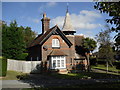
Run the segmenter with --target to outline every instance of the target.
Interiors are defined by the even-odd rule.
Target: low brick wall
[[[40,69],[41,61],[23,61],[17,60],[7,59],[8,61],[7,66],[7,70],[11,70],[25,73],[40,73]]]

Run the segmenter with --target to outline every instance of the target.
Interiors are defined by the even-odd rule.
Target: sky
[[[31,27],[31,29],[39,34],[40,34],[42,30],[41,31],[42,23],[41,25],[42,14],[45,12],[50,19],[50,27],[52,27],[57,24],[58,25],[60,29],[62,29],[66,12],[67,6],[67,2],[2,2],[2,20],[9,24],[11,21],[16,20],[18,24],[18,26]],[[98,34],[103,28],[103,30],[105,29],[104,27],[106,24],[105,19],[107,18],[111,18],[106,14],[102,14],[97,10],[94,9],[95,2],[69,2],[68,4],[68,8],[70,15],[72,23],[73,26],[76,31],[77,36],[78,35],[82,34],[86,37],[89,37],[94,38],[96,34]],[[112,36],[114,36],[114,33],[112,33]]]

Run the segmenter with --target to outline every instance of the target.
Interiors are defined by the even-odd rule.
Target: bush
[[[116,64],[116,69],[120,69],[120,61],[118,62],[114,62],[115,66]]]
[[[7,59],[4,57],[0,56],[0,76],[6,76],[7,68]]]
[[[106,60],[104,59],[102,59],[98,58],[97,61],[98,65],[99,64],[105,65],[106,64]]]
[[[27,74],[21,74],[23,75],[18,75],[17,76],[16,75],[17,79],[22,80],[29,79],[29,75]]]
[[[17,57],[19,58],[17,59],[22,60],[26,60],[26,58],[28,55],[28,53],[23,53]]]
[[[90,64],[93,65],[97,65],[97,61],[96,57],[90,57]]]

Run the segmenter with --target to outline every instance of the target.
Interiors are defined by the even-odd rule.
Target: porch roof
[[[49,55],[50,56],[67,56],[67,54],[66,54],[62,51],[58,49],[55,49],[51,51]]]

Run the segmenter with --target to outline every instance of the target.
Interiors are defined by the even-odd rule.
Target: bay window
[[[66,57],[64,56],[52,56],[51,59],[51,69],[57,69],[66,68]]]

